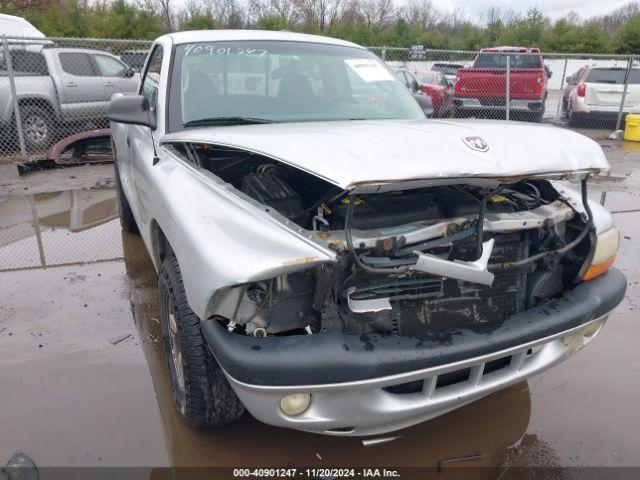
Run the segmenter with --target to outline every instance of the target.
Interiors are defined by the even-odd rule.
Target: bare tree
[[[425,30],[435,26],[439,17],[439,13],[433,6],[431,0],[409,0],[406,5],[402,9],[402,17],[411,25],[418,26]]]
[[[362,0],[360,3],[360,13],[365,22],[368,26],[376,25],[383,28],[392,23],[397,12],[394,6],[393,0]]]
[[[441,30],[446,31],[451,33],[455,33],[459,31],[461,27],[469,22],[468,16],[466,11],[459,7],[457,7],[446,13],[441,14],[439,18],[438,26]]]
[[[156,4],[151,6],[153,10],[159,12],[159,15],[162,19],[166,27],[170,32],[174,31],[174,25],[176,24],[173,9],[173,5],[172,0],[153,0],[152,4]]]
[[[301,13],[302,21],[305,27],[319,30],[321,32],[325,32],[327,28],[336,22],[340,15],[343,0],[295,0],[295,4]]]
[[[608,32],[612,32],[628,21],[633,16],[640,13],[640,4],[636,1],[632,1],[627,4],[615,10],[610,13],[599,18],[598,20],[601,21],[604,27]]]

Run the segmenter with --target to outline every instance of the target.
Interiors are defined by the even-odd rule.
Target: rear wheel
[[[214,358],[208,350],[200,328],[200,318],[189,308],[177,259],[172,252],[162,263],[158,276],[158,293],[162,331],[172,390],[176,406],[187,423],[198,428],[209,428],[233,422],[242,416],[244,408],[227,381],[221,369]]]
[[[122,187],[118,168],[117,161],[114,157],[114,175],[115,179],[117,200],[120,217],[121,228],[126,232],[134,234],[139,232],[138,227],[125,194]]]
[[[571,127],[578,127],[582,126],[583,122],[583,119],[575,114],[574,112],[570,111],[569,110],[568,117],[568,126]]]

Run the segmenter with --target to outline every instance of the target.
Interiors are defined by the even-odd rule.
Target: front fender
[[[146,194],[149,216],[156,221],[169,242],[178,260],[190,307],[202,319],[208,318],[208,302],[216,291],[221,288],[281,275],[319,264],[335,261],[335,252],[314,241],[305,231],[274,212],[247,197],[209,172],[186,163],[165,149],[160,150],[161,161],[154,167],[147,167],[150,174],[149,188]]]

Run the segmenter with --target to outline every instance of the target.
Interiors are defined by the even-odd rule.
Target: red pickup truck
[[[527,120],[541,121],[544,114],[547,91],[547,79],[552,75],[544,63],[539,48],[509,47],[484,48],[478,53],[471,67],[458,70],[456,78],[454,98],[454,114],[461,117],[482,114],[492,116],[503,115],[506,110],[506,98],[507,58],[510,66],[510,118],[522,112]]]

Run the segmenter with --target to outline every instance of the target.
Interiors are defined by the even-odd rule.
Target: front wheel
[[[30,148],[39,150],[48,148],[53,143],[54,137],[54,118],[52,113],[47,109],[37,105],[20,106],[20,112],[21,120],[25,142]]]
[[[176,406],[187,423],[201,429],[223,425],[239,419],[244,412],[244,408],[227,381],[221,369],[214,358],[208,350],[200,329],[200,319],[189,307],[177,259],[172,252],[162,263],[158,276],[158,294],[162,332],[170,377],[171,386]]]

